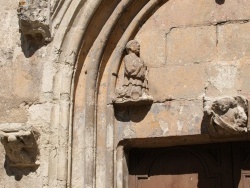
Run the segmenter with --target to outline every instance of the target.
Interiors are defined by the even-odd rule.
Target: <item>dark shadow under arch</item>
[[[220,5],[224,4],[225,2],[225,0],[215,0],[216,3]]]
[[[204,188],[218,187],[223,188],[233,188],[245,186],[249,187],[248,175],[250,171],[250,161],[249,157],[250,153],[250,149],[249,142],[235,142],[233,143],[218,143],[201,145],[179,146],[164,148],[134,148],[127,151],[128,155],[127,160],[129,168],[129,183],[132,188],[137,187],[137,185],[144,186],[150,186],[155,185],[155,187],[164,188],[164,185],[173,186],[193,187]],[[196,178],[192,183],[189,178]]]

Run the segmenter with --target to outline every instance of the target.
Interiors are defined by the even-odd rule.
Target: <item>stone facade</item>
[[[150,147],[171,146],[185,144],[210,143],[218,141],[249,140],[248,129],[248,109],[250,94],[250,10],[250,0],[232,0],[206,0],[202,1],[192,0],[122,0],[118,1],[114,0],[45,0],[41,1],[33,0],[0,0],[0,4],[2,8],[1,15],[0,71],[2,75],[0,79],[0,134],[1,140],[0,151],[0,181],[4,188],[23,187],[59,188],[68,187],[78,188],[127,187],[126,149],[132,147]],[[114,100],[117,96],[117,89],[124,86],[124,77],[132,78],[123,72],[126,67],[126,46],[130,40],[136,40],[140,45],[140,53],[128,61],[143,61],[143,68],[141,82],[131,82],[131,84],[145,89],[150,102],[137,104],[140,100],[124,105],[116,105]],[[222,125],[229,125],[233,128],[235,120],[226,113],[237,110],[241,121],[238,125],[243,130],[236,134],[231,133],[213,135],[207,125]],[[232,104],[227,110],[213,112],[216,105],[225,104],[224,98]],[[235,102],[238,96],[246,103]],[[227,117],[223,124],[220,120]],[[225,116],[220,114],[225,112]]]

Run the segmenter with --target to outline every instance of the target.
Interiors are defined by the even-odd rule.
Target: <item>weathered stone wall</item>
[[[20,135],[28,135],[32,132],[36,142],[29,142],[39,149],[31,154],[36,155],[35,168],[27,168],[30,163],[13,168],[6,158],[6,151],[10,148],[0,145],[0,180],[2,187],[93,187],[123,187],[123,179],[126,175],[123,150],[119,146],[132,140],[141,145],[148,146],[141,137],[156,145],[159,138],[162,146],[172,145],[181,136],[192,136],[188,141],[186,137],[177,144],[212,142],[204,125],[204,98],[211,97],[244,95],[249,101],[250,93],[249,85],[250,55],[250,11],[250,2],[246,0],[212,0],[201,1],[193,0],[172,0],[168,1],[154,0],[123,0],[119,1],[109,0],[70,0],[64,1],[52,0],[36,1],[16,0],[12,1],[0,0],[1,14],[0,70],[1,74],[0,83],[0,131],[5,130],[4,139],[14,142],[17,150],[22,139]],[[130,39],[136,39],[141,45],[140,58],[144,60],[148,69],[149,94],[153,97],[153,105],[114,107],[112,101],[123,76],[122,69],[125,46]],[[35,11],[35,17],[27,21],[35,28],[23,27],[18,21],[17,9],[32,2],[38,6],[42,15],[33,7],[31,12],[26,12],[28,16]],[[15,129],[14,135],[8,136],[9,129]],[[27,162],[26,152],[21,151],[21,155]]]
[[[43,72],[43,66],[46,61],[46,46],[41,46],[33,43],[21,35],[19,31],[19,26],[17,13],[17,9],[19,4],[19,0],[9,1],[1,0],[0,3],[1,11],[0,15],[1,19],[0,23],[1,23],[0,31],[1,35],[0,50],[0,71],[1,75],[0,82],[0,114],[0,126],[1,130],[5,127],[24,127],[22,128],[28,127],[33,130],[36,130],[38,134],[37,143],[39,146],[39,153],[37,157],[36,163],[40,165],[38,169],[20,168],[11,167],[5,156],[6,152],[2,144],[0,146],[0,177],[1,187],[11,188],[12,187],[42,187],[46,185],[47,177],[48,149],[45,149],[48,142],[47,136],[48,124],[50,120],[50,109],[47,109],[46,113],[42,110],[41,91]]]
[[[223,4],[218,4],[213,1],[206,1],[199,2],[190,0],[182,1],[176,1],[170,1],[163,5],[143,26],[135,37],[139,42],[141,46],[141,56],[145,61],[149,70],[148,81],[149,79],[149,92],[152,96],[154,100],[153,106],[141,107],[129,107],[129,109],[121,109],[118,113],[119,118],[118,123],[118,141],[127,138],[137,138],[160,137],[182,135],[198,135],[206,132],[202,129],[203,113],[203,98],[210,97],[242,95],[249,97],[248,75],[250,51],[250,38],[249,34],[250,24],[250,14],[248,10],[250,7],[250,3],[246,1],[227,1]]]

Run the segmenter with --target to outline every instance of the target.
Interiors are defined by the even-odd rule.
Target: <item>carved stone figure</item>
[[[139,43],[135,40],[132,40],[127,43],[126,48],[127,54],[124,58],[124,82],[122,88],[118,89],[117,92],[117,97],[114,101],[114,103],[121,104],[141,104],[150,103],[153,101],[152,97],[148,95],[148,87],[147,72],[147,68],[143,60],[139,57],[140,55],[140,47]]]
[[[1,141],[4,146],[6,153],[6,158],[7,162],[10,167],[16,167],[20,168],[27,167],[35,167],[39,165],[35,163],[38,153],[38,149],[34,133],[32,131],[19,129],[19,130],[14,129],[16,130],[2,130],[0,131],[0,135]]]
[[[204,110],[210,118],[210,122],[207,126],[210,135],[212,136],[216,136],[243,133],[248,131],[247,127],[247,123],[248,117],[247,118],[248,110],[248,100],[241,96],[237,96],[235,97],[224,97],[213,100],[206,99],[205,102]]]

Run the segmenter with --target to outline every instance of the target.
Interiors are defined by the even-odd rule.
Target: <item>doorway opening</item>
[[[229,142],[227,143],[219,143],[171,147],[163,148],[145,148],[147,149],[136,148],[130,149],[128,156],[129,156],[129,188],[177,188],[181,187],[186,188],[250,188],[250,142]]]

